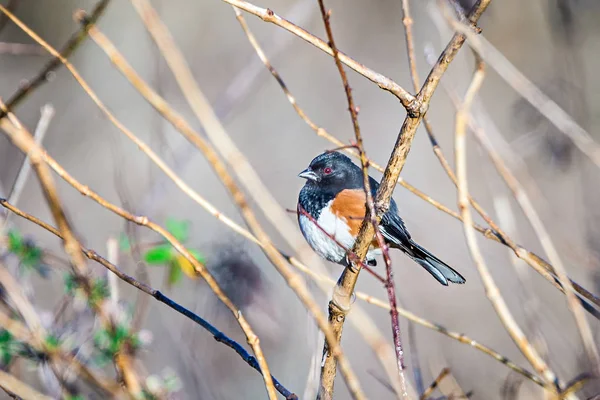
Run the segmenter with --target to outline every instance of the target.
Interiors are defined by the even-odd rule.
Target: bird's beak
[[[314,172],[309,168],[306,169],[297,175],[299,176],[298,177],[313,181],[318,181],[318,177],[316,173]]]

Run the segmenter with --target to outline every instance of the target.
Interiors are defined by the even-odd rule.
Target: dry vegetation
[[[223,0],[252,57],[219,101],[203,90],[189,53],[180,49],[177,38],[189,28],[163,22],[164,15],[191,21],[169,4],[156,10],[149,0],[97,1],[88,11],[72,10],[78,29],[57,48],[18,13],[27,1],[10,0],[0,4],[0,32],[19,33],[23,43],[0,42],[0,57],[16,58],[10,74],[0,75],[0,125],[6,162],[0,163],[14,177],[8,186],[0,170],[0,387],[11,398],[323,398],[506,398],[596,398],[600,359],[597,346],[600,300],[592,274],[597,265],[593,200],[579,218],[590,225],[587,244],[569,230],[583,223],[564,211],[574,206],[573,197],[563,193],[555,167],[578,163],[577,175],[593,176],[581,184],[584,199],[596,192],[600,152],[582,94],[574,89],[550,97],[486,39],[485,12],[494,12],[494,32],[508,32],[512,26],[502,18],[504,3],[485,0],[396,1],[395,28],[404,35],[408,88],[375,70],[367,58],[359,62],[345,46],[343,23],[354,2],[300,1],[288,10],[289,17],[247,1]],[[327,141],[327,148],[347,152],[363,167],[368,212],[354,247],[347,250],[353,265],[336,280],[303,241],[296,226],[289,195],[280,195],[292,188],[290,171],[306,164],[315,154],[289,140],[270,142],[287,131],[273,111],[256,116],[280,125],[278,135],[269,136],[258,129],[242,141],[232,133],[230,115],[243,98],[262,99],[254,81],[267,85],[263,70],[288,100],[269,92],[299,123]],[[387,252],[377,226],[398,184],[416,196],[415,208],[430,207],[461,222],[439,230],[419,211],[407,217],[407,226],[441,250],[453,247],[468,278],[465,287],[444,289],[403,271],[404,260]],[[275,66],[290,37],[298,37],[328,55],[316,67],[337,71],[336,86],[344,104],[319,113],[337,121],[349,110],[353,139],[340,140],[309,115],[316,107],[300,97]],[[506,116],[485,113],[485,84],[490,78],[496,87],[508,85],[521,97],[507,119],[543,132],[554,161],[530,176],[520,151],[543,144],[510,144],[491,121]],[[582,91],[585,73],[574,21],[585,27],[582,9],[600,13],[594,6],[558,0],[545,5],[555,20],[551,42],[565,54],[565,76],[576,77]],[[362,107],[376,114],[361,94],[373,88],[395,101],[385,112],[403,117],[394,144],[375,143],[370,119],[365,130]],[[160,64],[157,76],[149,75],[146,60],[127,60],[112,28],[133,20],[143,25]],[[421,171],[442,167],[444,182],[421,191],[400,176],[407,161],[425,151],[425,145],[410,152],[418,133],[427,136],[435,157],[421,161]],[[93,108],[46,99],[39,121],[27,106],[58,79],[59,89],[74,81]],[[113,133],[110,149],[103,148],[104,134],[90,141],[77,138],[77,130],[92,130],[60,118],[68,107],[99,117]],[[93,46],[113,74],[107,81],[89,80],[77,55]],[[362,262],[374,237],[381,242],[385,267],[372,270]],[[33,78],[17,72],[20,56],[37,58],[50,54]],[[439,54],[414,39],[424,29],[448,39]],[[170,135],[149,133],[131,122],[150,105],[152,118],[144,127],[168,127]],[[135,103],[118,101],[109,91],[128,82],[137,97]],[[269,22],[288,39],[266,38],[264,29],[256,35],[247,19],[258,17],[257,31]],[[71,131],[58,146],[47,146],[53,123]],[[189,225],[201,211],[227,229]],[[183,166],[195,154],[203,159],[202,174],[185,172]],[[442,132],[453,133],[453,161],[440,144]],[[368,174],[384,173],[376,197],[368,189]],[[178,188],[186,200],[166,200],[166,188]],[[437,109],[448,111],[450,124],[435,124]],[[24,79],[14,93],[5,90],[14,76]],[[466,83],[463,87],[444,77],[450,69]],[[379,40],[366,29],[357,33],[377,46]],[[317,82],[305,85],[302,94],[320,90]],[[471,328],[495,345],[479,343]],[[418,316],[402,305],[421,305]],[[310,14],[320,24],[305,29]],[[167,91],[162,84],[165,74],[173,78]],[[445,92],[444,101],[432,101],[436,92]],[[488,187],[483,201],[477,200],[481,187]],[[226,18],[221,6],[212,20]],[[444,344],[434,344],[433,335],[446,338]],[[493,98],[493,111],[500,109],[501,100]],[[112,225],[104,225],[107,215],[116,217]],[[428,192],[445,193],[442,202]],[[385,168],[373,159],[387,157]],[[209,60],[213,68],[220,68],[220,60]],[[324,29],[324,39],[310,32]],[[90,172],[95,184],[81,177]],[[418,70],[428,71],[423,81]]]

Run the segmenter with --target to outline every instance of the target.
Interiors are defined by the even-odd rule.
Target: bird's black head
[[[351,161],[350,158],[338,152],[333,151],[323,153],[312,160],[308,168],[301,172],[298,176],[307,179],[307,184],[317,186],[323,188],[351,188],[358,185],[362,188],[361,169]]]

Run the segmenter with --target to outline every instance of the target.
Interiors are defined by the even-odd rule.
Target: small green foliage
[[[163,265],[168,267],[168,277],[167,281],[170,286],[180,282],[184,272],[190,278],[195,279],[197,275],[192,264],[168,243],[164,243],[151,248],[144,253],[144,260],[150,265]],[[190,225],[188,221],[169,218],[166,222],[167,229],[179,242],[185,242],[188,238]],[[199,262],[204,263],[205,259],[199,251],[191,249],[190,252]]]
[[[75,395],[67,394],[65,397],[66,400],[85,400],[85,397],[82,395]]]
[[[173,218],[168,218],[166,222],[166,228],[178,241],[183,242],[187,240],[189,233],[189,225],[190,225],[189,221],[183,220],[177,220]]]
[[[147,251],[144,256],[144,260],[149,264],[153,265],[160,264],[166,264],[172,259],[173,255],[173,247],[169,244],[163,244],[165,245],[160,245],[153,248]]]
[[[23,246],[24,239],[22,235],[14,229],[10,229],[8,233],[9,251],[15,254],[16,254],[20,251]]]
[[[0,330],[0,361],[1,365],[5,366],[9,364],[13,357],[15,350],[15,341],[12,335],[6,330]]]
[[[61,343],[58,337],[54,335],[50,334],[45,338],[45,344],[46,348],[50,351],[54,351],[58,349],[60,347]]]
[[[44,273],[44,267],[42,264],[43,251],[32,242],[24,238],[21,233],[12,228],[8,233],[8,247],[10,252],[18,257],[22,266],[27,270],[34,270],[43,275]]]
[[[70,273],[67,273],[64,278],[65,292],[69,295],[73,295],[75,291],[78,287],[79,285],[74,275]]]
[[[168,281],[169,285],[173,285],[179,282],[181,279],[183,275],[182,269],[177,259],[178,258],[174,258],[169,262],[168,273],[169,271]]]
[[[95,278],[91,283],[90,292],[88,298],[88,302],[90,306],[94,306],[98,304],[103,300],[107,298],[110,294],[108,283],[105,278]],[[78,278],[74,275],[69,273],[65,277],[64,281],[66,294],[70,295],[74,295],[77,290],[82,289]]]
[[[172,370],[168,369],[162,373],[162,376],[156,375],[151,375],[146,378],[144,393],[144,398],[148,400],[153,399],[164,398],[166,394],[170,394],[181,390],[182,386],[180,379],[175,374]]]
[[[93,280],[89,298],[89,303],[95,305],[99,303],[103,300],[107,298],[110,294],[108,283],[104,278],[98,278]]]
[[[129,252],[131,249],[131,244],[129,238],[125,233],[120,233],[118,241],[119,245],[119,249],[123,252]]]
[[[137,349],[141,343],[136,333],[131,332],[129,328],[123,324],[118,324],[112,329],[105,329],[103,328],[96,331],[94,335],[94,344],[99,353],[95,360],[102,365],[113,359],[117,352],[119,352],[125,343],[133,350]]]

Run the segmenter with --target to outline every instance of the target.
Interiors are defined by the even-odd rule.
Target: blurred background
[[[302,397],[312,355],[320,350],[312,320],[288,286],[256,246],[235,234],[185,195],[108,121],[64,68],[60,68],[14,112],[32,132],[38,121],[41,107],[49,103],[55,111],[42,145],[72,175],[109,200],[163,225],[169,220],[189,221],[188,245],[202,253],[212,271],[255,328],[274,376]],[[154,6],[180,46],[198,82],[233,139],[284,208],[294,209],[303,181],[296,176],[318,154],[335,146],[319,137],[297,116],[276,82],[260,62],[239,25],[230,6],[218,0],[152,0]],[[522,182],[551,235],[570,276],[593,293],[600,293],[600,199],[599,170],[570,141],[489,68],[473,113],[510,168]],[[506,0],[493,2],[479,23],[486,38],[600,143],[600,81],[596,76],[600,66],[600,2],[593,0]],[[406,257],[392,252],[398,295],[406,309],[487,345],[531,370],[492,309],[466,246],[461,223],[398,186],[394,196],[413,238],[465,275],[467,285],[443,287]],[[227,347],[217,344],[207,332],[152,299],[140,307],[141,297],[128,286],[119,284],[121,300],[137,306],[142,328],[153,341],[138,354],[146,374],[178,376],[182,387],[173,396],[184,399],[265,398],[262,378]],[[145,102],[90,39],[70,59],[117,118],[148,144],[194,188],[228,216],[243,224],[238,212],[205,159]],[[576,326],[563,295],[535,272],[514,261],[507,247],[478,236],[485,258],[504,297],[524,331],[564,382],[590,370]],[[313,46],[277,27],[248,14],[245,18],[273,64],[311,120],[348,144],[354,138],[345,96],[334,61]],[[356,1],[328,0],[337,46],[349,56],[412,90],[406,52],[400,0]],[[475,399],[543,398],[543,391],[527,380],[514,392],[516,376],[509,369],[479,351],[418,325],[409,346],[407,320],[401,320],[409,377],[413,380],[413,355],[417,355],[426,386],[447,366],[454,380]],[[134,68],[196,128],[200,128],[163,59],[129,1],[113,0],[98,23]],[[542,247],[514,199],[475,139],[468,135],[469,191],[515,240],[543,257]],[[349,73],[367,152],[372,159],[385,166],[406,112],[396,99],[353,71]],[[168,288],[168,268],[144,265],[139,253],[122,251],[118,263],[124,270],[162,290],[243,344],[245,340],[234,319],[203,283],[185,278]],[[57,178],[60,195],[82,244],[106,255],[107,241],[129,233],[129,242],[142,245],[160,240],[147,230],[130,226]],[[0,19],[0,96],[5,101],[51,59],[12,22]],[[11,5],[16,15],[53,46],[59,49],[78,28],[71,15],[78,9],[92,10],[94,1],[1,0],[2,5]],[[454,107],[447,91],[463,96],[473,71],[473,56],[465,45],[435,94],[428,115],[443,150],[453,166]],[[432,197],[456,210],[456,191],[432,151],[424,128],[417,133],[402,177]],[[432,1],[411,1],[417,66],[422,80],[452,35]],[[369,398],[392,398],[376,355],[348,323],[341,342]],[[46,278],[30,275],[21,278],[40,313],[55,313],[64,300],[63,273],[52,267]],[[316,0],[262,1],[256,5],[271,9],[323,39],[325,35]],[[7,196],[23,161],[23,155],[0,134],[0,197]],[[35,176],[29,177],[17,206],[46,221],[53,221]],[[59,240],[32,224],[12,215],[10,223],[40,247],[65,259]],[[391,343],[390,319],[387,310],[362,304]],[[357,288],[385,300],[385,290],[374,278],[364,273]],[[22,379],[45,391],[44,380],[26,362],[16,367]],[[259,212],[279,249],[291,250]],[[581,399],[596,395],[600,387],[592,382],[579,393]],[[341,377],[336,383],[336,399],[350,398]],[[316,298],[326,311],[328,297],[313,287]],[[329,264],[331,276],[340,276],[340,267]],[[589,318],[596,339],[599,321]],[[99,265],[89,264],[98,275],[105,273]],[[446,396],[455,389],[442,384]]]

